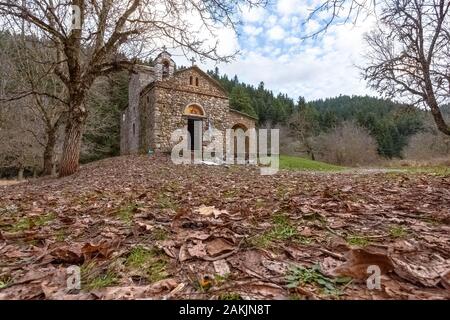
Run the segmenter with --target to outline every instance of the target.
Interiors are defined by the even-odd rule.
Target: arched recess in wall
[[[246,133],[248,129],[248,127],[243,124],[239,123],[238,123],[234,125],[233,124],[232,131],[233,129],[234,149],[234,157],[237,158],[248,160],[249,158],[249,137]],[[244,150],[238,150],[238,143],[239,145],[238,139],[241,139],[244,138],[244,141],[239,142],[241,143],[244,142]]]
[[[185,116],[199,116],[203,117],[206,115],[204,110],[202,106],[198,104],[192,103],[194,104],[190,104],[185,108],[184,113]]]

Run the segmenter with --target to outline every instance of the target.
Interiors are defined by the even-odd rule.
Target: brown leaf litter
[[[75,175],[61,179],[45,178],[16,185],[0,186],[0,299],[238,299],[450,299],[450,177],[427,174],[347,173],[321,174],[281,171],[275,176],[261,176],[257,168],[250,166],[173,165],[164,157],[129,156],[109,159],[86,165]],[[367,288],[368,268],[374,265],[381,269],[381,290]],[[68,269],[77,265],[81,271],[81,290],[67,289]],[[292,270],[297,270],[296,283],[292,283]],[[350,277],[351,281],[340,284],[342,277]]]

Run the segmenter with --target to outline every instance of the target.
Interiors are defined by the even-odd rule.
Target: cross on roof
[[[192,62],[192,66],[194,66],[196,61],[194,57],[193,57],[189,60]]]
[[[162,50],[165,51],[166,51],[167,47],[164,45],[163,44]]]

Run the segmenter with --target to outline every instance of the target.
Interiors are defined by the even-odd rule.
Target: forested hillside
[[[301,96],[294,99],[283,93],[276,94],[262,82],[255,86],[240,81],[237,75],[230,77],[216,69],[207,71],[209,75],[218,80],[229,94],[231,107],[258,118],[258,127],[281,128],[281,149],[283,153],[301,155],[311,158],[340,164],[355,165],[374,162],[381,158],[403,157],[405,153],[411,157],[446,156],[450,151],[450,142],[435,130],[428,113],[412,107],[373,97],[343,96],[308,102]],[[61,151],[62,140],[66,117],[65,90],[57,78],[48,74],[44,66],[33,63],[36,56],[49,55],[48,51],[40,42],[30,38],[17,39],[4,32],[0,36],[3,63],[0,69],[4,83],[0,112],[0,128],[7,139],[3,139],[0,155],[1,174],[8,175],[23,171],[29,174],[43,171],[48,174],[54,168]],[[90,89],[87,101],[88,116],[82,140],[81,161],[86,162],[119,155],[120,125],[120,112],[128,103],[128,73],[124,71],[98,79]],[[36,87],[45,92],[52,90],[50,99],[28,95],[22,95],[13,88],[21,88],[25,91],[31,87]],[[412,138],[414,138],[414,148],[405,149]]]
[[[342,96],[307,102],[301,96],[295,100],[283,93],[275,94],[261,82],[257,87],[239,81],[238,76],[230,77],[226,75],[221,75],[217,69],[207,72],[222,84],[229,94],[231,107],[257,117],[259,127],[280,127],[285,133],[282,137],[295,135],[296,130],[301,126],[302,135],[306,138],[319,136],[327,133],[345,122],[352,122],[365,129],[375,139],[377,152],[380,156],[388,158],[397,157],[402,157],[402,153],[412,135],[433,128],[433,124],[426,121],[427,113],[406,105],[398,104],[388,100],[365,96]],[[127,82],[128,78],[125,72],[112,76],[103,84],[99,84],[93,92],[99,92],[103,94],[93,94],[89,105],[91,114],[84,140],[86,146],[83,150],[83,162],[119,154],[119,132],[120,128],[119,117],[120,109],[126,106],[128,93]]]
[[[226,75],[221,75],[217,68],[213,71],[207,71],[210,75],[220,81],[223,86],[230,94],[230,106],[236,109],[258,117],[260,126],[281,126],[288,130],[301,125],[306,136],[316,136],[329,131],[345,121],[353,122],[367,130],[375,138],[379,155],[386,157],[401,157],[401,152],[406,145],[410,136],[424,129],[424,122],[425,112],[409,106],[395,103],[391,101],[372,97],[351,96],[342,96],[321,100],[306,102],[304,98],[300,96],[296,101],[284,94],[274,94],[271,90],[266,89],[263,82],[256,87],[239,81],[237,76],[230,78]],[[299,116],[302,123],[293,123]]]

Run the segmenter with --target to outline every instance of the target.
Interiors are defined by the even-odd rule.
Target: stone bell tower
[[[139,148],[140,118],[140,94],[143,88],[155,80],[155,71],[153,67],[145,65],[135,65],[129,76],[129,88],[128,105],[127,109],[123,112],[121,122],[121,154],[137,153]]]
[[[134,66],[129,78],[129,86],[128,107],[122,112],[121,119],[121,139],[120,144],[121,154],[131,154],[139,152],[141,136],[143,132],[141,127],[143,118],[145,119],[141,113],[143,109],[141,105],[141,92],[146,86],[156,81],[162,81],[172,77],[176,68],[175,63],[172,59],[170,53],[168,53],[164,47],[162,52],[154,59],[152,66],[140,64]]]
[[[155,73],[156,79],[157,81],[161,81],[171,77],[173,76],[176,66],[174,61],[172,60],[171,55],[171,54],[166,51],[164,47],[163,50],[156,58],[154,62]]]

